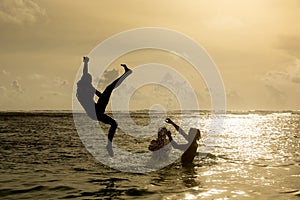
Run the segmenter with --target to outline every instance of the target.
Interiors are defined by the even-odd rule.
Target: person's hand
[[[83,62],[86,63],[88,63],[89,62],[89,58],[86,56],[83,57]]]
[[[174,122],[169,118],[166,118],[165,122],[171,124]]]

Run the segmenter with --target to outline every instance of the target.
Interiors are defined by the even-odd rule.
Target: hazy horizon
[[[35,109],[31,110],[0,110],[0,112],[48,112],[46,111],[55,112],[62,112],[85,113],[85,111],[83,110],[73,110],[71,109],[67,110],[60,109],[62,110],[52,109],[45,110],[39,109]],[[300,112],[300,110],[266,110],[260,109],[262,110],[258,110],[252,109],[254,110],[226,110],[225,113],[239,112],[243,113],[244,112],[252,113],[251,112],[293,112]],[[133,112],[150,111],[161,112],[163,113],[165,111],[162,111],[158,109],[143,109],[131,110],[127,110],[123,109],[125,110],[118,110],[110,111],[112,110],[107,110],[107,113],[120,112],[125,112],[130,111],[128,112]],[[182,112],[191,111],[208,112],[212,112],[214,111],[205,109],[195,110],[191,110],[187,109],[185,110],[167,110],[166,112]]]

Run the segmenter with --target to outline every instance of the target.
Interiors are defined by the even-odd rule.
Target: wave
[[[0,196],[2,197],[10,195],[14,195],[22,193],[27,193],[37,191],[47,190],[49,188],[45,186],[36,186],[31,188],[25,189],[0,189]]]

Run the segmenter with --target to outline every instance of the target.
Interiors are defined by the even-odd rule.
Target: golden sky
[[[227,97],[227,109],[232,110],[265,109],[272,110],[300,110],[300,104],[300,8],[300,0],[255,0],[251,1],[229,0],[159,0],[146,1],[142,0],[112,0],[108,1],[100,0],[81,1],[65,0],[0,0],[0,42],[1,46],[0,61],[0,110],[62,109],[71,109],[71,99],[74,80],[81,63],[82,56],[87,54],[99,43],[113,35],[130,29],[146,27],[160,27],[175,30],[192,38],[205,48],[218,67],[223,79]],[[123,62],[134,65],[129,55]],[[206,91],[202,88],[194,88],[200,93]],[[142,107],[136,107],[131,105],[134,110]]]

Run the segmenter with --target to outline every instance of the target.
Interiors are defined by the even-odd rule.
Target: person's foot
[[[114,153],[112,147],[112,142],[108,141],[108,144],[106,146],[107,151],[110,157],[114,157]]]
[[[132,70],[128,68],[126,64],[121,64],[122,68],[123,67],[125,72],[123,73],[127,73],[131,74],[132,72]]]

